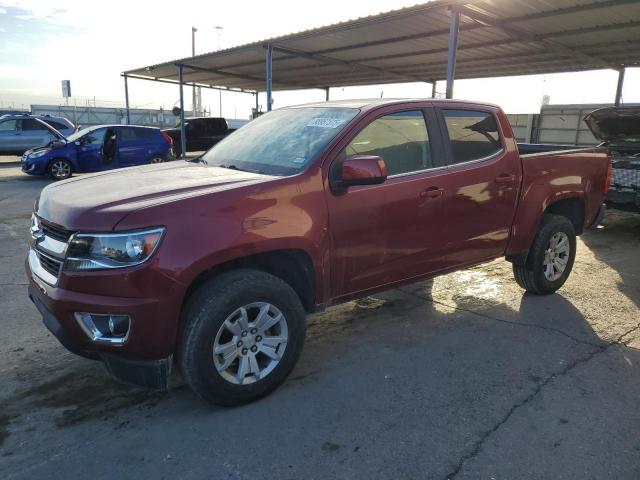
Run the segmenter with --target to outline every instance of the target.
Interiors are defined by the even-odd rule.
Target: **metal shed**
[[[148,66],[123,72],[126,87],[127,78],[134,78],[244,92],[256,95],[260,91],[267,92],[267,110],[271,109],[272,89],[326,89],[328,99],[330,87],[424,81],[432,84],[435,95],[435,81],[447,79],[447,97],[452,98],[454,78],[464,79],[604,69],[615,69],[620,72],[615,102],[620,103],[625,67],[640,65],[640,0],[516,0],[436,0],[427,3],[239,46],[224,50]]]

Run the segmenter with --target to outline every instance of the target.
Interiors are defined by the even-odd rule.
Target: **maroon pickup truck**
[[[367,294],[503,257],[512,262],[515,279],[524,290],[541,295],[553,293],[564,284],[572,268],[576,251],[576,235],[596,222],[608,187],[611,163],[605,149],[589,149],[520,156],[508,120],[497,106],[459,101],[419,100],[335,101],[281,109],[258,118],[226,138],[195,162],[175,162],[100,173],[49,185],[35,203],[26,268],[30,283],[29,294],[51,332],[72,352],[103,361],[110,373],[126,382],[164,389],[174,363],[193,390],[205,400],[222,405],[240,404],[260,397],[275,389],[293,369],[304,344],[306,314]]]

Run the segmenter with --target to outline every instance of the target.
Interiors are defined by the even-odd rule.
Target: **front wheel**
[[[566,281],[572,269],[576,253],[576,234],[572,223],[565,217],[557,215],[547,214],[543,218],[540,228],[535,238],[525,265],[513,265],[514,276],[518,284],[528,292],[539,295],[551,294],[558,290]]]
[[[53,159],[49,165],[48,170],[49,175],[55,180],[63,180],[71,177],[72,169],[71,163],[67,160],[63,159]]]
[[[305,313],[297,294],[287,283],[272,275],[257,270],[241,269],[222,274],[205,283],[188,301],[183,313],[184,326],[181,337],[178,359],[182,375],[189,386],[201,397],[209,402],[225,406],[232,406],[250,402],[270,393],[284,381],[295,365],[301,352],[305,335]]]

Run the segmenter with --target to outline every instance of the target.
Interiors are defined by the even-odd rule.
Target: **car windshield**
[[[80,139],[82,137],[88,133],[94,130],[99,127],[89,127],[78,131],[66,137],[66,138],[69,142],[73,142]]]
[[[342,129],[358,114],[359,110],[352,108],[322,107],[309,107],[305,108],[289,108],[277,110],[266,114],[252,121],[224,139],[201,157],[205,164],[273,175],[285,176],[294,174],[303,170]]]

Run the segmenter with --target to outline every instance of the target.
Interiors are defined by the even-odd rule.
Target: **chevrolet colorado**
[[[522,288],[534,294],[550,294],[561,287],[571,272],[576,252],[576,236],[596,221],[609,184],[610,164],[606,150],[597,148],[520,156],[507,118],[497,106],[450,100],[376,100],[320,103],[276,110],[255,120],[220,142],[195,163],[183,161],[99,173],[55,183],[44,188],[34,206],[26,266],[30,295],[50,331],[72,352],[103,361],[110,373],[125,382],[165,389],[172,366],[177,365],[190,388],[207,401],[224,405],[242,404],[268,394],[284,381],[300,355],[305,335],[305,314],[378,291],[503,257],[512,262],[515,279]]]

